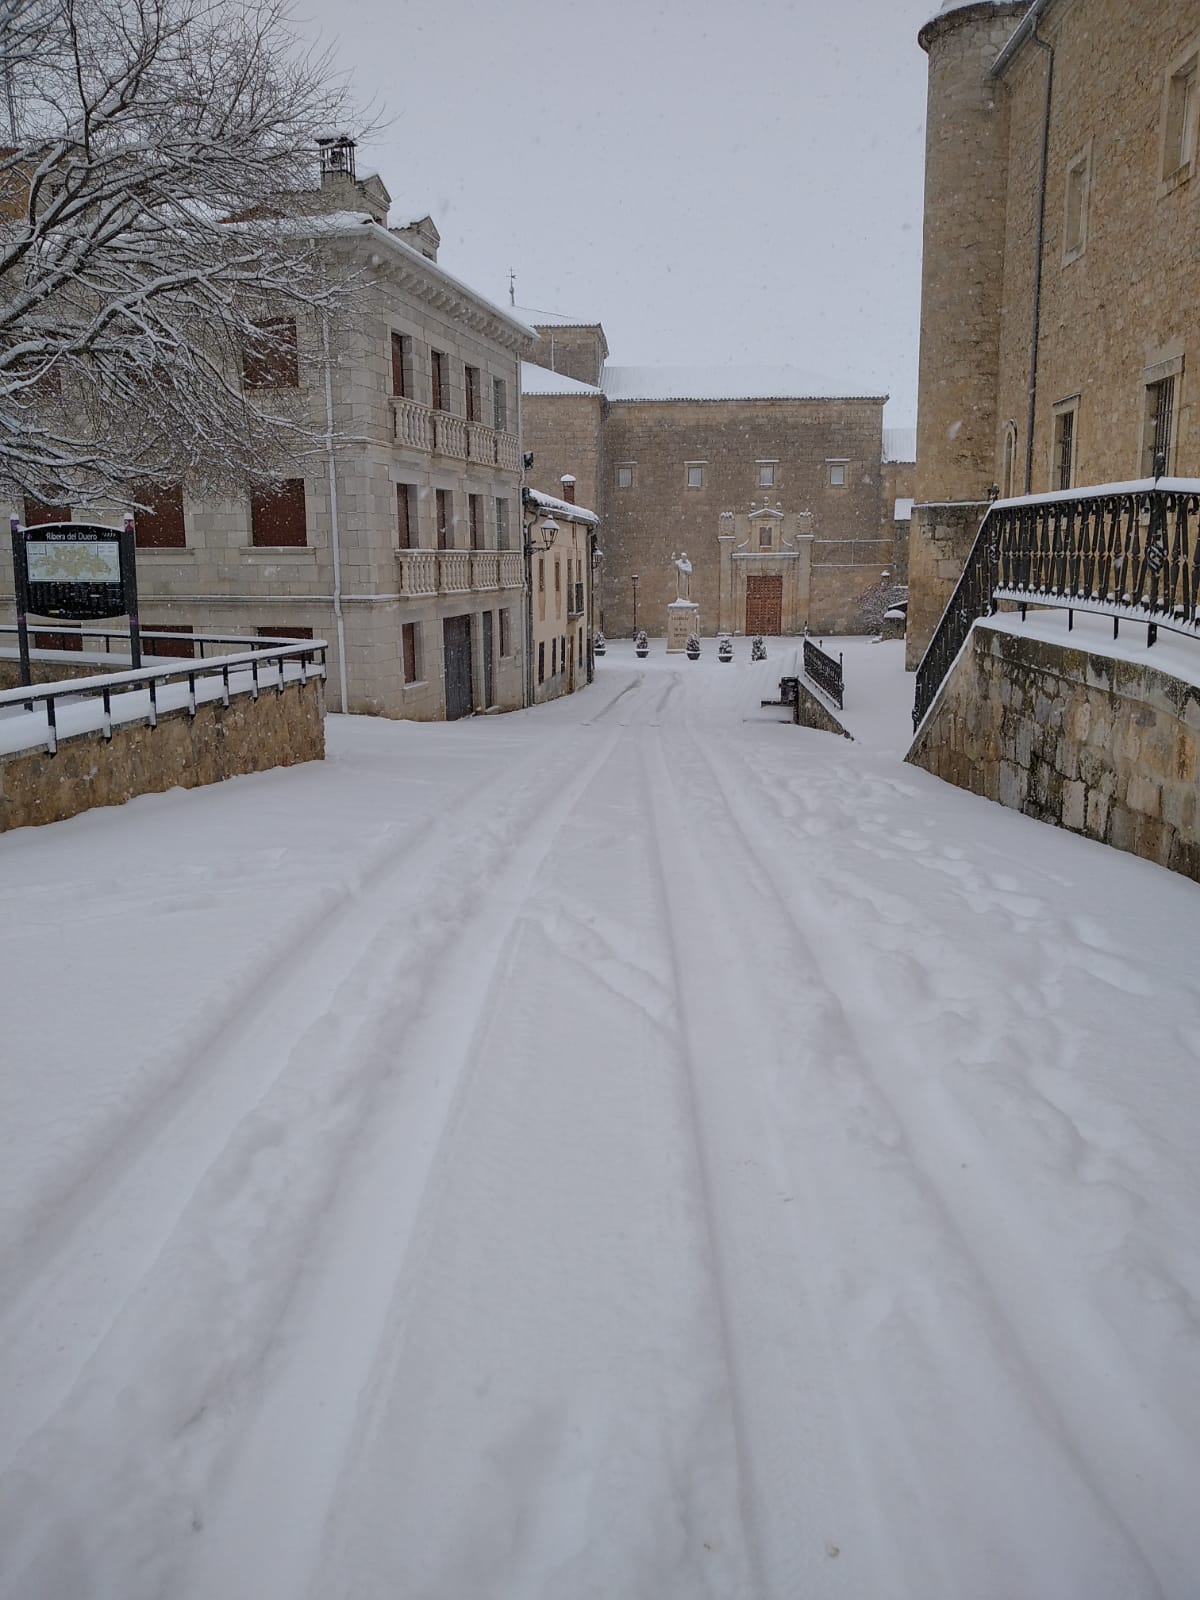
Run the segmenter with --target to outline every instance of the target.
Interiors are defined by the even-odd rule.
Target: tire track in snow
[[[415,831],[375,852],[336,897],[299,925],[273,956],[250,999],[215,1023],[200,1049],[193,1045],[166,1086],[87,1171],[87,1176],[21,1244],[0,1283],[0,1341],[11,1370],[22,1370],[22,1383],[5,1390],[0,1433],[8,1460],[60,1405],[156,1260],[205,1174],[230,1146],[232,1130],[251,1116],[288,1072],[294,1051],[327,1014],[339,987],[354,977],[363,952],[378,944],[397,917],[395,895],[402,882],[409,900],[420,898],[404,880],[417,856],[419,877],[430,882],[453,856],[462,829],[474,814],[484,826],[507,790],[535,827],[540,795],[562,771],[576,766],[573,741],[542,763],[503,776],[426,820]],[[75,1307],[104,1304],[103,1320],[88,1322]],[[35,1276],[21,1278],[16,1269],[21,1259],[39,1262]],[[399,965],[406,948],[401,925],[398,952],[388,955],[389,972]],[[458,827],[445,845],[437,841],[451,817]],[[55,1329],[53,1344],[43,1339],[43,1328]]]
[[[882,1567],[864,1573],[865,1558],[838,1561],[846,1525],[845,1496],[837,1492],[853,1474],[839,1432],[829,1424],[836,1407],[828,1361],[813,1362],[820,1341],[794,1342],[797,1327],[812,1320],[801,1304],[803,1279],[774,1171],[762,1159],[772,1144],[758,1067],[777,1047],[760,995],[738,985],[747,948],[731,941],[720,900],[705,881],[707,857],[696,845],[684,803],[658,740],[640,735],[647,818],[652,832],[661,901],[671,940],[682,1032],[680,1066],[693,1127],[737,1445],[743,1524],[760,1600],[791,1600],[792,1596],[884,1594]]]
[[[861,1180],[868,1187],[888,1165],[897,1167],[903,1188],[910,1185],[944,1242],[945,1264],[938,1271],[950,1298],[921,1307],[919,1295],[902,1309],[905,1323],[917,1316],[917,1337],[957,1358],[984,1359],[978,1382],[1006,1385],[1027,1423],[1035,1456],[1059,1457],[1057,1518],[1068,1521],[1067,1493],[1076,1497],[1071,1513],[1077,1539],[1087,1542],[1086,1558],[1078,1542],[1053,1553],[1065,1565],[1055,1574],[1048,1550],[1054,1518],[1042,1533],[1013,1538],[1007,1559],[1028,1564],[1023,1576],[1010,1570],[999,1589],[985,1590],[977,1578],[975,1593],[1041,1595],[1058,1600],[1065,1594],[1121,1600],[1164,1593],[1132,1532],[1102,1485],[1011,1315],[1003,1291],[991,1281],[967,1234],[939,1189],[914,1128],[870,1064],[883,1052],[904,1054],[908,1044],[895,1028],[868,1032],[842,1002],[840,986],[849,981],[869,992],[861,970],[870,952],[843,947],[827,917],[818,937],[781,891],[779,863],[764,849],[760,814],[751,813],[739,788],[752,764],[740,768],[736,785],[689,726],[682,731],[731,825],[711,852],[711,860],[724,863],[736,903],[735,874],[727,852],[730,844],[742,861],[740,876],[754,884],[765,917],[756,937],[766,951],[794,944],[787,963],[775,963],[776,993],[789,983],[802,989],[806,972],[819,980],[826,999],[819,1049],[835,1082],[841,1079],[842,1113],[865,1122],[866,1167]],[[868,1439],[882,1414],[877,1405],[873,1415],[861,1407],[861,1391],[847,1396],[854,1436]],[[927,1591],[955,1593],[970,1574],[948,1570],[922,1573],[919,1583]],[[898,1414],[892,1446],[918,1476],[929,1464],[913,1454]],[[776,1033],[788,1026],[769,988],[762,988],[767,1012],[777,1012]],[[866,1314],[893,1319],[897,1308],[883,1295]],[[795,1160],[785,1156],[789,1187],[805,1186]],[[942,1321],[959,1322],[958,1335],[945,1336]],[[882,1163],[869,1158],[871,1142],[883,1153]],[[836,1175],[826,1174],[826,1195],[837,1185]],[[824,1203],[809,1183],[810,1201]],[[861,1126],[856,1143],[865,1146]],[[811,888],[806,898],[814,915]],[[871,1288],[863,1299],[870,1309]]]
[[[435,974],[420,1013],[399,1043],[391,1103],[378,1107],[356,1167],[336,1196],[288,1319],[289,1337],[256,1414],[234,1443],[232,1460],[223,1465],[218,1499],[208,1531],[179,1591],[200,1600],[245,1594],[244,1574],[254,1571],[254,1600],[298,1600],[318,1565],[325,1523],[365,1419],[361,1414],[386,1338],[398,1337],[406,1314],[401,1306],[420,1265],[421,1242],[430,1232],[421,1219],[435,1201],[508,957],[507,943],[537,872],[621,737],[617,728],[522,829],[521,839],[501,869],[484,880],[461,936]],[[386,1019],[377,1019],[359,1049],[388,1050],[392,1042]],[[370,1238],[369,1251],[355,1247]]]

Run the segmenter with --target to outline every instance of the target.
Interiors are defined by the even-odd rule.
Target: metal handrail
[[[843,659],[840,653],[837,660],[806,636],[803,642],[803,674],[808,677],[842,710],[844,692]]]
[[[1200,636],[1200,480],[1158,478],[996,501],[988,509],[954,591],[917,669],[913,722],[920,726],[977,618],[995,613],[1001,599],[1018,603],[1024,616],[1029,605],[1067,609],[1070,626],[1075,609],[1112,616],[1115,639],[1123,619],[1147,625],[1147,645],[1154,645],[1160,627],[1194,637]]]
[[[102,716],[100,729],[108,741],[112,738],[112,697],[115,690],[124,693],[146,688],[149,699],[148,721],[151,727],[158,726],[157,690],[173,681],[187,681],[189,691],[187,709],[192,718],[198,713],[197,680],[221,678],[221,703],[227,707],[233,694],[249,693],[254,700],[259,698],[263,665],[278,666],[272,682],[281,696],[288,681],[305,685],[311,677],[326,678],[326,641],[282,641],[272,646],[173,666],[149,667],[58,681],[42,686],[21,686],[0,692],[0,710],[19,704],[31,713],[37,704],[44,704],[46,712],[46,753],[53,755],[58,749],[57,704],[59,700],[101,699]],[[232,675],[249,668],[250,683],[247,689],[232,681]],[[285,667],[293,660],[299,665],[299,673],[289,679]]]

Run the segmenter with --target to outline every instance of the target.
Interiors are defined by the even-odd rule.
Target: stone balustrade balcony
[[[398,593],[407,598],[524,588],[524,579],[521,554],[517,552],[500,552],[492,550],[458,550],[402,549],[397,552],[398,570]]]
[[[390,396],[389,400],[392,416],[392,436],[396,443],[408,448],[514,472],[519,469],[518,439],[514,434],[493,429],[481,423],[467,420],[401,396]]]

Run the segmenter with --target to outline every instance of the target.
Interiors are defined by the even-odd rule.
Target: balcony
[[[464,419],[401,396],[391,396],[392,432],[395,442],[407,448],[513,472],[519,469],[518,441],[515,435],[490,428],[481,423]]]
[[[407,598],[524,588],[522,558],[520,552],[501,552],[485,550],[450,550],[402,549],[397,552],[398,570],[398,593]]]

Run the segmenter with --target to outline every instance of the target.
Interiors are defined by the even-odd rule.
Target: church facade
[[[910,491],[904,466],[884,467],[882,415],[886,396],[835,395],[791,369],[686,369],[613,366],[602,325],[548,322],[523,312],[542,337],[539,364],[522,367],[523,446],[534,457],[526,478],[536,488],[555,493],[563,473],[579,479],[580,495],[599,510],[604,530],[598,593],[601,626],[616,637],[640,627],[661,634],[677,586],[673,558],[686,553],[693,567],[690,589],[703,633],[783,633],[855,631],[864,593],[895,569],[894,507],[896,496]]]

